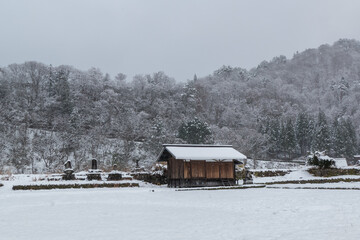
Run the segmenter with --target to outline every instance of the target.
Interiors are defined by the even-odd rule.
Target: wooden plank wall
[[[195,178],[200,179],[198,178],[217,179],[234,179],[234,162],[215,162],[197,161],[193,161],[187,162],[183,160],[178,160],[171,158],[168,162],[168,175],[169,179],[190,179]]]
[[[220,163],[220,178],[226,179],[230,179],[234,178],[234,163],[230,162],[224,162]]]
[[[191,167],[191,177],[194,178],[205,178],[206,176],[206,161],[190,161]]]
[[[184,161],[184,177],[185,179],[189,179],[193,178],[191,176],[191,163],[189,162]]]
[[[220,177],[220,164],[216,162],[207,162],[206,164],[206,168],[207,178],[210,179],[219,179]]]
[[[171,179],[180,179],[184,178],[184,161],[182,160],[177,160],[173,158],[170,158],[168,161],[168,177]]]

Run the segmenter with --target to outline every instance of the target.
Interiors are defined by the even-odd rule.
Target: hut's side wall
[[[183,179],[184,177],[184,161],[182,160],[177,160],[173,158],[170,158],[168,161],[168,178],[171,179]]]
[[[220,177],[220,163],[216,162],[207,162],[206,164],[206,168],[207,178],[210,179],[219,179]]]
[[[235,184],[234,171],[234,162],[218,162],[194,161],[187,161],[171,158],[168,161],[168,183],[170,187],[187,187],[210,186],[233,185]]]
[[[204,161],[190,161],[191,169],[191,177],[194,178],[206,178],[206,162]]]
[[[184,161],[184,179],[190,179],[192,178],[191,173],[191,163],[189,162]]]
[[[220,174],[221,174],[220,178],[225,179],[233,179],[234,177],[234,163],[230,162],[223,162],[222,164],[221,162]]]

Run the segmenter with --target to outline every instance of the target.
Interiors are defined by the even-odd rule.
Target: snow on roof
[[[243,160],[247,158],[247,157],[238,151],[234,149],[231,145],[189,145],[185,144],[173,145],[167,144],[169,145],[164,145],[163,153],[165,148],[173,157],[177,159],[192,160],[200,160],[215,161],[238,160]],[[162,156],[160,154],[159,158]]]
[[[333,159],[335,162],[335,166],[339,168],[342,167],[346,167],[348,166],[347,162],[345,158],[335,158]]]
[[[334,159],[326,155],[321,155],[317,157],[320,159],[323,160],[334,160]]]
[[[315,154],[319,159],[324,160],[334,160],[334,159],[326,155],[325,156],[325,152],[315,151],[315,153],[311,153],[308,157],[308,158],[312,158]]]

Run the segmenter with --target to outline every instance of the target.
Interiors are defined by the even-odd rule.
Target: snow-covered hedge
[[[360,182],[360,180],[358,177],[357,179],[351,178],[335,178],[333,179],[319,179],[301,180],[294,180],[282,181],[278,181],[262,183],[257,183],[260,184],[272,185],[275,184],[305,184],[309,183],[313,184],[328,183],[349,182]]]
[[[251,171],[252,174],[256,177],[270,177],[281,176],[285,176],[285,175],[290,173],[292,171],[290,170],[277,170],[275,171]]]
[[[99,184],[60,184],[40,185],[14,185],[12,189],[15,190],[45,190],[58,189],[79,188],[111,188],[132,187],[139,187],[139,183],[101,183]]]
[[[308,172],[313,175],[315,176],[328,177],[346,175],[360,175],[360,169],[353,168],[349,169],[344,169],[334,168],[324,169],[312,168],[307,170],[309,171]]]

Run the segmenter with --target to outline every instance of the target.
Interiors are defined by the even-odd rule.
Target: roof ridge
[[[161,146],[166,147],[234,147],[231,145],[220,145],[204,144],[164,144]]]

